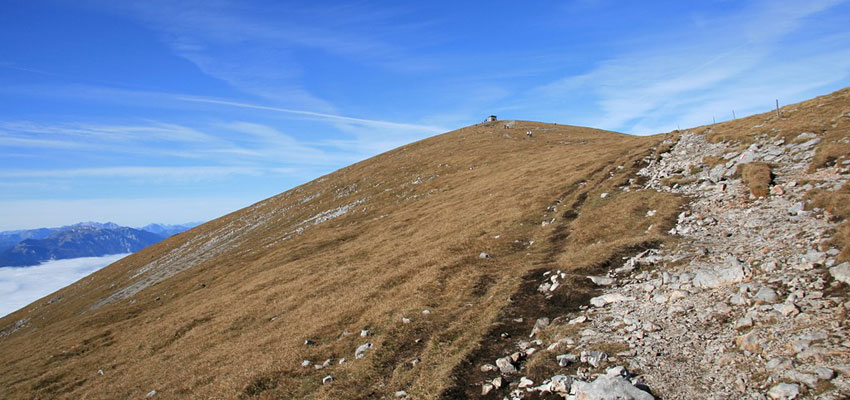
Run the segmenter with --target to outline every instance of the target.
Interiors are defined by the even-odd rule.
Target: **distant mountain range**
[[[178,225],[150,224],[140,228],[130,228],[111,223],[85,222],[57,228],[45,228],[0,232],[0,267],[36,265],[44,261],[82,257],[92,257],[135,252],[200,224],[201,223],[190,223]]]

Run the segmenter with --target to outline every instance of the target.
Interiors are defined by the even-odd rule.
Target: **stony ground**
[[[848,162],[807,174],[819,138],[806,132],[789,142],[762,137],[743,151],[733,151],[731,144],[709,143],[703,135],[687,133],[667,143],[673,147],[638,173],[646,180],[641,188],[634,184],[622,190],[657,190],[681,194],[691,200],[670,234],[680,238],[675,245],[640,252],[604,276],[587,277],[604,290],[577,314],[539,318],[532,335],[546,340],[518,339],[516,351],[480,368],[504,375],[481,384],[484,397],[507,384],[511,390],[506,399],[535,398],[602,399],[694,399],[850,399],[850,332],[846,318],[850,305],[847,291],[850,263],[837,264],[838,250],[827,245],[828,231],[835,226],[828,211],[819,209],[805,210],[804,194],[814,188],[836,191],[850,179]],[[768,197],[755,197],[736,172],[740,164],[769,162],[773,176]],[[554,358],[563,368],[572,365],[572,372],[536,382],[523,375],[533,355]],[[570,290],[559,285],[566,273],[550,270],[540,277],[540,292]],[[672,187],[669,177],[680,177]],[[707,163],[713,155],[716,165]]]

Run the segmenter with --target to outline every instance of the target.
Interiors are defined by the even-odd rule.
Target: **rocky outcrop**
[[[677,238],[675,245],[641,251],[610,270],[607,275],[586,277],[600,291],[579,313],[547,316],[547,326],[534,328],[534,337],[547,338],[534,343],[518,341],[518,350],[544,348],[539,357],[550,357],[561,367],[576,373],[555,375],[539,383],[527,378],[525,355],[496,359],[499,371],[512,381],[507,399],[523,399],[534,393],[551,393],[567,399],[653,399],[653,391],[665,399],[837,399],[850,397],[850,330],[846,318],[850,305],[846,286],[850,281],[850,263],[837,263],[838,250],[828,246],[828,232],[837,225],[827,210],[806,208],[806,193],[812,189],[837,190],[850,180],[850,167],[807,172],[819,139],[814,134],[803,134],[788,142],[764,136],[737,152],[730,143],[710,143],[702,134],[687,133],[667,143],[671,149],[638,173],[647,179],[643,189],[675,193],[691,199],[668,234]],[[768,196],[757,198],[734,172],[739,164],[768,161],[775,175]],[[570,290],[562,285],[568,273],[558,270],[545,272],[537,290],[549,300],[557,290]],[[685,175],[681,182],[669,187],[669,176]],[[482,394],[494,392],[493,384],[486,382]],[[613,347],[621,350],[610,354],[599,349]],[[628,370],[641,371],[641,377],[633,376]],[[545,334],[547,330],[572,334]],[[720,160],[716,165],[707,164],[709,159]],[[618,363],[626,366],[602,369]]]

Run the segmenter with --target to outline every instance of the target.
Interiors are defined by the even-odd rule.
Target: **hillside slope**
[[[693,163],[670,164],[679,139],[693,135],[728,148],[747,149],[753,141],[786,137],[789,144],[806,131],[820,138],[798,162],[811,164],[813,175],[832,167],[829,187],[815,184],[805,193],[833,212],[817,230],[829,237],[838,227],[844,205],[831,186],[847,177],[845,144],[848,136],[848,90],[785,108],[783,118],[765,114],[682,133],[639,137],[585,128],[523,121],[480,124],[414,143],[353,165],[149,247],[0,320],[0,398],[218,398],[477,398],[490,387],[490,397],[555,397],[553,382],[572,382],[577,391],[600,370],[631,357],[650,357],[629,348],[645,349],[622,329],[635,324],[603,313],[610,307],[651,304],[653,295],[637,296],[633,292],[666,269],[684,268],[677,250],[697,260],[699,249],[685,249],[693,239],[677,233],[684,220],[678,215],[698,200],[698,193],[677,189],[688,184],[738,187],[744,179],[733,173],[712,177],[713,166],[726,162],[725,150],[693,155]],[[683,398],[662,374],[653,384],[664,398]],[[846,284],[827,278],[828,296],[846,296]],[[506,385],[495,387],[490,381],[501,374],[486,367],[498,359]],[[749,208],[750,196],[736,189],[730,202]],[[758,167],[741,175],[758,187]],[[659,331],[638,327],[628,332],[654,337]],[[534,382],[537,391],[517,387],[523,376]],[[559,366],[555,356],[568,351],[576,356]],[[844,246],[840,232],[822,246]],[[844,390],[843,375],[824,391]],[[596,379],[625,382],[616,371]],[[765,376],[752,372],[742,390]],[[636,399],[649,394],[627,384]],[[688,293],[694,287],[678,280],[678,290]],[[650,360],[635,372],[654,372]],[[814,269],[829,278],[822,260]],[[638,270],[619,269],[625,259]],[[603,311],[598,316],[587,309],[590,304]],[[536,343],[524,340],[534,328]],[[847,330],[843,315],[836,323]],[[847,362],[838,356],[830,364]]]

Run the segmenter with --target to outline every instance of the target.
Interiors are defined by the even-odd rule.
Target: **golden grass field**
[[[416,399],[467,398],[477,392],[476,363],[499,352],[499,332],[529,333],[538,313],[531,273],[552,268],[573,272],[572,291],[550,302],[554,312],[576,309],[594,294],[583,274],[601,271],[640,249],[670,241],[666,234],[686,199],[651,191],[637,191],[641,182],[631,181],[646,157],[657,157],[659,142],[678,133],[642,137],[564,125],[519,121],[508,130],[501,121],[474,125],[405,146],[345,168],[247,208],[222,217],[138,252],[0,320],[0,332],[9,332],[16,320],[27,319],[24,328],[0,338],[0,398],[19,399],[78,398],[99,399],[142,398],[153,389],[159,398],[353,399],[392,398],[394,391],[405,390]],[[850,118],[833,119],[839,112],[850,115],[847,89],[827,96],[784,108],[782,118],[768,113],[695,129],[708,132],[712,139],[745,142],[752,134],[795,135],[803,131],[826,132],[816,157],[824,166],[849,157],[843,142]],[[112,295],[151,276],[139,270],[158,259],[169,260],[153,270],[181,271],[128,297]],[[813,194],[819,203],[833,208],[841,218],[847,218],[847,188],[840,194]],[[363,359],[354,360],[354,348],[369,341],[375,345]],[[332,366],[321,370],[301,366],[302,359],[320,363],[333,357]],[[836,237],[845,243],[843,258],[848,256],[847,232]],[[371,337],[359,337],[360,329],[371,329]],[[543,376],[549,367],[532,365]],[[326,375],[334,376],[332,384],[321,384]],[[515,317],[524,315],[524,322],[509,324]],[[339,217],[326,211],[346,209]],[[304,346],[305,339],[315,340],[316,346]],[[763,171],[753,171],[754,182]]]

